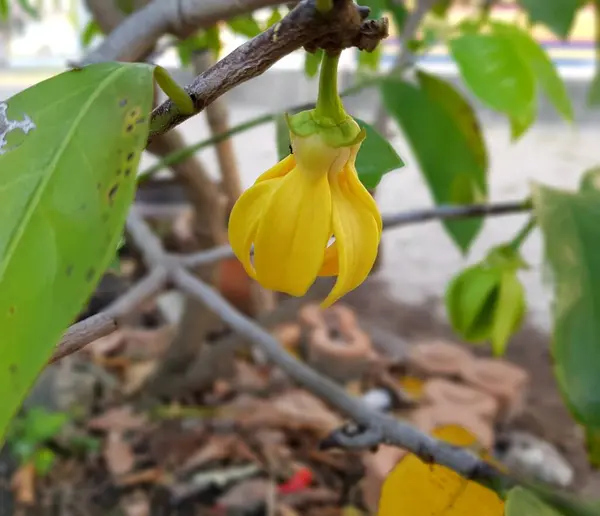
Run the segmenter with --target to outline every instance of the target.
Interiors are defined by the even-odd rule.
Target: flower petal
[[[308,174],[296,168],[282,179],[268,206],[263,213],[255,238],[255,247],[254,262],[257,280],[263,287],[297,296],[304,295],[316,278],[323,260],[323,255],[331,233],[331,194],[326,173],[316,174]]]
[[[352,163],[349,163],[339,175],[331,180],[331,187],[333,211],[332,218],[333,233],[335,237],[339,256],[339,270],[337,282],[328,296],[322,303],[323,308],[329,306],[345,294],[354,289],[364,281],[372,268],[377,255],[382,226],[381,217],[374,200],[366,189],[360,182]]]
[[[259,176],[255,182],[255,184],[271,179],[275,178],[279,178],[284,176],[288,174],[296,165],[296,161],[294,155],[290,154],[285,158],[280,161],[275,165]]]
[[[250,259],[250,251],[259,223],[261,216],[269,201],[273,193],[281,183],[282,179],[270,179],[254,185],[245,191],[235,203],[229,218],[228,231],[229,241],[234,253],[243,265],[247,273],[253,278],[256,276],[255,271]]]
[[[337,245],[334,241],[326,250],[324,256],[323,262],[320,270],[318,276],[337,276],[339,273],[339,255]]]

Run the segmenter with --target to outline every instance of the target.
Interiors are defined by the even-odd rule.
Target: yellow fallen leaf
[[[423,389],[425,382],[421,379],[417,377],[409,376],[403,376],[399,381],[400,386],[405,392],[411,396],[416,399],[420,399],[423,393]]]
[[[384,482],[379,503],[378,516],[502,516],[504,512],[504,502],[492,491],[476,483],[465,479],[451,470],[442,466],[426,464],[414,455],[409,454],[395,466]],[[475,437],[465,429],[454,425],[437,428],[433,436],[457,446],[473,447],[477,445]]]

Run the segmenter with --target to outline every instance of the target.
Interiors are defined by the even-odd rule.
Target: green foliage
[[[600,106],[600,68],[596,73],[589,87],[587,101],[588,105],[592,107],[596,107]]]
[[[261,33],[262,29],[258,22],[256,20],[250,13],[246,15],[241,15],[234,18],[230,19],[227,23],[230,29],[235,33],[244,36],[248,38],[252,38],[256,36]]]
[[[23,91],[7,100],[4,124],[9,123],[9,130],[0,150],[0,204],[5,214],[0,225],[0,326],[4,332],[0,344],[0,363],[4,369],[0,377],[0,436],[4,436],[6,427],[66,328],[75,318],[109,264],[120,237],[128,207],[133,200],[137,165],[148,136],[148,116],[153,102],[153,67],[142,64],[105,63],[63,73]]]
[[[454,330],[466,340],[473,343],[491,342],[494,355],[503,355],[510,336],[518,330],[524,317],[526,305],[524,289],[517,277],[517,271],[525,265],[523,261],[516,250],[510,244],[493,249],[482,262],[468,268],[460,273],[449,283],[446,293],[446,305],[449,319]]]
[[[558,36],[564,39],[567,37],[572,26],[577,11],[581,6],[581,0],[518,0],[522,7],[527,11],[531,23],[540,23],[546,26]]]
[[[40,407],[34,407],[26,412],[23,416],[16,418],[10,427],[7,438],[11,450],[21,464],[32,462],[38,474],[45,475],[50,471],[55,459],[55,454],[45,444],[57,436],[68,421],[68,416],[60,412],[50,412]]]
[[[0,19],[7,19],[10,14],[11,5],[11,1],[15,1],[21,8],[25,12],[30,16],[35,19],[39,18],[39,13],[37,9],[33,6],[30,0],[0,0]]]
[[[449,48],[460,70],[462,76],[469,88],[487,105],[496,110],[514,117],[521,117],[528,112],[535,96],[535,79],[532,71],[523,61],[514,47],[508,39],[499,34],[491,33],[482,34],[476,33],[464,33],[449,42]]]
[[[508,494],[505,507],[505,516],[561,516],[561,513],[546,504],[530,491],[522,487],[514,487]]]
[[[534,192],[534,200],[536,216],[544,237],[545,256],[551,271],[554,288],[553,317],[554,321],[552,349],[555,373],[561,390],[570,409],[579,422],[593,428],[600,428],[600,376],[597,371],[600,360],[600,291],[597,287],[600,281],[600,227],[597,222],[600,217],[600,190],[585,188],[578,192],[568,192],[536,185]]]
[[[222,43],[220,37],[220,30],[218,24],[214,26],[193,35],[178,43],[176,47],[181,64],[184,68],[190,66],[194,52],[212,51],[214,59],[218,59],[222,48]]]
[[[560,77],[553,63],[548,55],[538,42],[534,40],[530,34],[516,26],[503,23],[494,23],[493,28],[496,33],[507,38],[513,45],[518,54],[532,71],[537,84],[560,115],[567,121],[573,121],[573,108],[565,84]]]
[[[92,19],[86,25],[83,30],[81,34],[81,43],[84,48],[89,47],[95,36],[103,35],[103,31],[99,25],[96,21]]]
[[[383,100],[389,112],[398,123],[411,147],[435,201],[438,204],[468,204],[483,201],[487,195],[486,152],[480,135],[473,135],[472,131],[478,132],[478,126],[472,124],[474,114],[466,101],[459,101],[460,95],[449,84],[422,73],[419,75],[420,87],[397,79],[388,78],[382,85]],[[444,226],[456,244],[463,252],[467,250],[483,224],[480,218],[462,221],[444,221]]]
[[[324,54],[323,50],[319,49],[315,53],[305,52],[304,71],[307,77],[312,78],[316,77],[319,71],[320,65]]]
[[[382,55],[382,48],[380,44],[375,50],[370,52],[366,51],[359,51],[358,54],[359,58],[358,63],[359,71],[367,70],[368,71],[376,71],[378,70]]]
[[[361,128],[365,129],[366,133],[366,138],[362,144],[356,160],[356,166],[359,178],[366,188],[376,188],[384,175],[388,173],[403,167],[405,163],[398,155],[392,145],[373,127],[362,120],[355,118]]]

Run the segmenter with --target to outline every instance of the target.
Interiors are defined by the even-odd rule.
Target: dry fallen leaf
[[[225,508],[232,508],[246,506],[251,506],[266,500],[267,494],[270,488],[271,482],[265,479],[257,478],[245,480],[239,483],[234,486],[218,499],[218,506]]]
[[[328,435],[331,431],[342,424],[342,420],[319,399],[302,390],[296,389],[282,394],[267,401],[250,398],[244,398],[242,403],[241,399],[233,408],[241,424],[252,427],[257,426],[262,427],[266,426],[313,432],[320,437]]]
[[[151,512],[150,503],[146,494],[140,491],[138,491],[121,499],[121,506],[125,515],[128,516],[150,516]]]
[[[121,432],[131,430],[135,430],[143,427],[148,424],[148,419],[145,414],[134,414],[131,406],[122,406],[114,408],[108,410],[102,414],[88,421],[87,426],[90,430],[101,431],[114,431]]]
[[[90,343],[85,349],[96,359],[104,357],[121,349],[125,341],[125,333],[121,330],[115,330],[115,331]]]
[[[122,390],[125,395],[130,395],[136,392],[141,388],[142,388],[148,378],[153,374],[157,367],[157,361],[153,360],[133,364],[125,370],[125,381]]]
[[[451,470],[442,466],[426,464],[414,455],[409,454],[398,463],[387,477],[384,483],[379,503],[378,516],[395,516],[399,514],[406,516],[419,516],[423,515],[434,516],[500,516],[504,516],[504,503],[496,493],[472,481],[467,480]],[[462,428],[455,426],[444,426],[434,431],[433,436],[457,446],[473,446],[477,443],[474,435]]]
[[[125,330],[124,335],[124,354],[133,359],[138,360],[147,360],[161,357],[167,351],[171,344],[176,333],[176,329],[175,325],[165,325],[155,329],[146,329],[130,328]]]
[[[17,502],[23,505],[33,505],[35,502],[35,479],[36,477],[34,463],[28,462],[20,467],[13,475],[11,483],[11,487]]]
[[[124,475],[132,470],[135,464],[135,458],[130,445],[125,441],[121,432],[115,431],[110,431],[104,443],[103,456],[108,469],[112,475],[117,476]]]

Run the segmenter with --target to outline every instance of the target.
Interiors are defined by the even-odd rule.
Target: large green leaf
[[[568,36],[571,27],[575,18],[576,13],[581,5],[581,0],[519,0],[524,9],[528,12],[529,18],[532,23],[540,23],[545,25],[557,35],[564,39]]]
[[[550,507],[543,502],[533,493],[522,487],[514,487],[508,494],[505,507],[505,516],[561,516],[561,513]]]
[[[228,25],[233,32],[251,39],[261,33],[261,27],[255,19],[250,13],[245,15],[241,15],[233,18],[228,21]]]
[[[153,67],[142,64],[103,63],[63,73],[15,95],[0,105],[0,247],[0,369],[0,441],[5,433],[6,427],[65,330],[74,320],[109,264],[120,237],[127,210],[133,199],[138,162],[148,134],[148,117],[153,101]]]
[[[483,200],[487,193],[486,169],[482,164],[481,154],[475,153],[464,131],[463,122],[457,121],[453,111],[449,109],[447,101],[440,101],[440,96],[429,96],[427,91],[400,80],[389,78],[382,85],[382,92],[385,105],[400,126],[418,161],[427,183],[437,204],[467,204]],[[466,251],[480,229],[483,221],[477,218],[461,221],[444,221],[444,226],[461,250]]]
[[[600,106],[600,66],[591,82],[588,90],[588,94],[587,101],[588,105],[592,107],[596,107]]]
[[[450,50],[466,83],[476,96],[493,109],[516,117],[523,116],[530,111],[530,105],[535,96],[535,82],[532,70],[523,60],[508,39],[497,34],[481,34],[467,32],[450,41]]]
[[[553,316],[554,324],[552,351],[558,383],[572,413],[583,425],[600,428],[600,298],[600,223],[600,196],[597,191],[589,190],[571,193],[537,185],[533,196],[537,219],[544,237],[546,258],[549,265],[554,286]]]
[[[313,78],[317,76],[324,53],[323,49],[318,49],[313,53],[305,52],[305,60],[304,69],[305,73],[309,78]]]
[[[538,84],[560,115],[569,121],[573,121],[573,108],[565,84],[559,75],[556,68],[546,52],[532,37],[529,33],[516,26],[503,23],[494,23],[493,28],[496,33],[509,39],[513,44],[517,52],[531,68]]]
[[[479,165],[485,170],[488,166],[488,160],[487,151],[480,124],[472,107],[466,99],[448,82],[436,76],[417,70],[417,77],[422,88],[430,98],[436,101],[439,105],[445,109],[450,116],[455,122],[458,129],[463,135]]]
[[[371,189],[375,188],[379,183],[384,175],[388,173],[403,167],[404,163],[393,147],[382,135],[378,133],[374,127],[360,119],[355,118],[360,127],[366,131],[366,138],[362,144],[356,160],[356,167],[359,178],[365,187]]]

